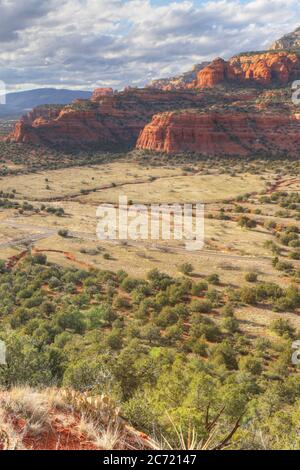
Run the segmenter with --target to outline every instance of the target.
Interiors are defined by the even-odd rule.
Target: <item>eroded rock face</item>
[[[220,84],[227,83],[237,82],[241,84],[245,84],[249,82],[256,83],[267,86],[273,83],[285,84],[295,79],[300,78],[300,54],[284,52],[271,52],[267,53],[247,54],[233,57],[228,63],[222,59],[217,59],[208,66],[198,73],[197,79],[193,86],[200,88],[214,87]]]
[[[96,102],[102,99],[103,97],[113,95],[114,91],[112,88],[98,88],[94,90],[91,100],[95,102]]]
[[[190,112],[174,113],[157,114],[141,133],[137,142],[137,148],[160,152],[173,153],[194,152],[206,155],[225,156],[232,156],[237,155],[241,156],[252,155],[257,152],[267,152],[271,155],[280,152],[290,155],[295,155],[298,151],[298,144],[300,137],[300,114],[279,114],[255,112],[251,113],[241,112],[212,112],[204,113]]]
[[[201,71],[198,74],[196,84],[195,82],[196,87],[204,88],[209,87],[215,87],[215,86],[225,82],[231,82],[237,79],[235,72],[230,63],[220,58],[215,60]]]
[[[201,96],[189,91],[177,92],[164,92],[157,90],[140,90],[134,89],[124,92],[112,94],[101,94],[101,99],[83,100],[77,101],[70,105],[54,109],[37,109],[20,120],[7,140],[16,142],[79,146],[96,145],[105,149],[112,149],[117,148],[124,149],[134,147],[139,133],[156,112],[195,106],[201,101]]]

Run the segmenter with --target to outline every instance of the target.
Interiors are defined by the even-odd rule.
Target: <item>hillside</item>
[[[16,387],[8,391],[0,391],[0,450],[52,450],[56,451],[65,450],[133,450],[152,449],[159,445],[143,433],[137,431],[126,423],[119,415],[116,407],[106,395],[96,396],[91,396],[87,393],[82,393],[69,390],[50,388],[39,390],[27,387]]]
[[[248,274],[245,285],[232,286],[216,275],[193,277],[193,269],[186,263],[180,268],[185,275],[174,278],[156,269],[150,271],[144,279],[131,278],[123,269],[116,272],[72,266],[67,268],[48,261],[44,253],[33,250],[9,263],[1,264],[0,288],[1,298],[1,340],[5,341],[7,366],[1,366],[0,374],[1,439],[5,447],[49,448],[145,448],[149,446],[178,448],[194,429],[193,448],[220,449],[228,446],[234,449],[264,448],[266,442],[269,449],[297,448],[299,444],[298,431],[291,426],[299,414],[299,373],[291,361],[291,343],[298,334],[294,325],[299,324],[300,291],[292,282],[285,289],[275,283],[259,280],[254,272]],[[242,306],[249,306],[248,317],[255,318],[254,310],[263,308],[269,318],[269,327],[265,327],[262,335],[244,333],[245,324],[236,314]],[[291,232],[282,229],[282,237],[292,236]],[[29,390],[28,386],[40,390],[51,388],[47,391]],[[287,312],[284,319],[277,312]],[[299,280],[299,270],[293,276]],[[256,432],[261,427],[264,436]]]

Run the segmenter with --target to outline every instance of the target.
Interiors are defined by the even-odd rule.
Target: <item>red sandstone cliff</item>
[[[125,92],[114,94],[110,93],[98,95],[97,91],[92,100],[81,100],[67,106],[57,108],[52,111],[44,108],[38,108],[28,115],[22,118],[16,125],[14,130],[7,139],[10,141],[26,143],[63,144],[80,146],[89,145],[97,145],[104,148],[121,148],[134,147],[139,133],[155,113],[171,110],[197,106],[202,101],[202,96],[189,91],[175,92],[163,92],[159,90],[141,90],[133,89]]]
[[[198,73],[197,79],[192,86],[202,88],[212,87],[224,83],[238,82],[241,84],[250,82],[265,85],[269,85],[272,83],[284,84],[300,77],[300,55],[297,53],[281,52],[270,52],[266,53],[246,54],[234,57],[227,62],[222,59],[217,59],[208,66]]]
[[[195,152],[207,155],[249,155],[259,152],[266,152],[270,154],[283,152],[287,155],[293,155],[297,154],[300,137],[300,114],[290,114],[260,113],[256,112],[250,113],[240,111],[236,112],[212,112],[202,114],[193,112],[165,113],[154,116],[151,123],[147,125],[141,133],[137,142],[137,148],[168,153]]]

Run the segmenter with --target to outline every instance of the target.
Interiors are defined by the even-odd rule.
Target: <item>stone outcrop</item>
[[[184,112],[178,113],[172,112],[159,114],[153,117],[151,123],[147,125],[141,133],[137,142],[137,148],[158,152],[175,153],[194,152],[206,155],[231,156],[235,155],[244,156],[263,152],[271,155],[281,153],[288,155],[296,155],[298,151],[298,144],[300,137],[300,114],[267,113],[234,111],[223,112],[219,111],[215,112],[211,111],[206,113],[194,112]]]
[[[230,63],[220,58],[218,58],[198,73],[197,77],[196,86],[201,88],[210,87],[215,87],[215,86],[225,82],[231,82],[237,79],[235,72]]]
[[[272,43],[271,49],[276,50],[287,50],[300,49],[300,27],[298,27],[295,31],[284,36],[278,40],[273,44]]]
[[[234,83],[245,84],[249,83],[267,86],[273,83],[285,84],[300,77],[300,54],[293,52],[269,52],[265,53],[260,53],[246,54],[233,57],[229,62],[222,59],[216,59],[208,66],[198,73],[197,79],[193,85],[197,88],[205,88],[214,87],[221,84],[228,83]]]

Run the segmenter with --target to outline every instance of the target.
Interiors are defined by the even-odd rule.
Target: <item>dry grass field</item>
[[[257,272],[261,280],[287,285],[289,280],[272,266],[272,254],[266,247],[266,241],[273,239],[263,223],[272,218],[278,208],[274,205],[260,203],[259,198],[267,193],[279,176],[271,171],[257,175],[248,172],[231,175],[217,168],[208,173],[190,164],[190,172],[178,165],[149,166],[127,161],[113,163],[84,167],[80,167],[1,177],[0,189],[5,192],[15,192],[14,200],[22,207],[25,201],[32,203],[33,209],[22,210],[11,208],[0,208],[0,259],[6,259],[19,253],[28,247],[45,252],[49,260],[64,265],[73,265],[88,269],[94,267],[116,271],[124,269],[132,276],[143,278],[150,269],[157,268],[174,276],[180,276],[178,266],[188,262],[194,266],[194,277],[201,280],[210,274],[217,273],[223,286],[239,287],[247,272]],[[96,208],[101,203],[116,203],[120,195],[124,195],[134,203],[189,203],[202,202],[206,204],[205,217],[205,246],[202,251],[186,252],[184,242],[178,241],[98,241],[96,234]],[[271,317],[268,312],[245,309],[239,312],[243,330],[251,333],[262,334]],[[237,225],[240,214],[235,212],[238,197],[249,193],[248,198],[242,202],[244,208],[252,214],[259,208],[258,223],[256,229],[248,230]],[[281,186],[289,191],[298,189],[296,178],[286,175]],[[64,209],[64,215],[60,217],[46,210],[51,207]],[[223,209],[231,213],[230,220],[224,220],[218,216]],[[57,233],[61,230],[68,230],[68,237],[63,237]],[[298,322],[298,318],[291,314],[292,320]],[[279,221],[283,223],[287,219],[280,217]]]
[[[48,171],[43,171],[26,175],[20,175],[1,178],[0,182],[2,191],[7,191],[16,190],[18,197],[32,201],[36,200],[41,201],[67,197],[79,196],[82,192],[106,189],[118,185],[123,185],[127,183],[136,184],[139,182],[146,182],[151,178],[161,178],[177,176],[182,174],[182,169],[175,167],[154,167],[150,168],[127,162],[119,162],[110,164],[81,167],[77,167]]]

